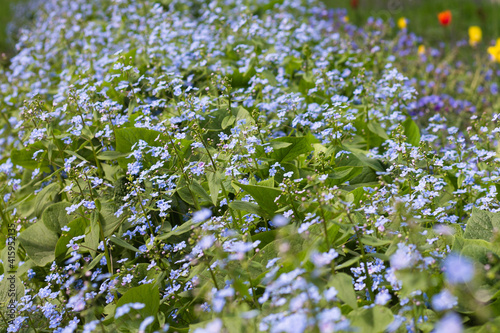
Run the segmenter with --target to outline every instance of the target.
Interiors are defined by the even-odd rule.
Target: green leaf
[[[283,192],[280,190],[275,188],[256,185],[249,185],[237,183],[235,184],[240,187],[254,198],[262,209],[271,215],[274,215],[275,211],[278,210],[278,206],[275,202],[275,199]]]
[[[22,282],[16,274],[12,274],[6,273],[3,279],[0,283],[0,305],[1,303],[3,308],[2,311],[6,314],[3,316],[7,316],[7,305],[11,300],[20,301],[21,297],[25,297],[25,290],[24,286]]]
[[[488,253],[493,253],[500,257],[500,246],[484,240],[482,239],[467,239],[459,236],[455,236],[452,248],[453,251],[458,252],[464,256],[470,257],[482,263],[487,264],[489,260],[488,259]]]
[[[192,179],[191,182],[191,184],[189,184],[189,187],[192,192],[196,194],[202,199],[208,202],[212,202],[212,198],[210,196],[202,186],[196,180]]]
[[[73,219],[74,215],[68,215],[65,208],[72,206],[66,202],[59,202],[49,206],[43,211],[42,216],[42,220],[46,227],[54,233],[61,234],[61,228],[65,226]]]
[[[353,286],[353,281],[352,277],[347,274],[343,273],[336,273],[332,278],[330,284],[337,290],[338,294],[338,298],[340,299],[348,305],[353,309],[357,309],[357,301],[355,292]]]
[[[18,266],[20,259],[18,254],[19,242],[15,242],[15,237],[12,242],[1,244],[6,246],[1,250],[1,259],[3,263],[0,267],[1,275],[5,272],[14,271],[18,268]],[[8,237],[8,231],[6,234],[6,241]],[[13,245],[14,249],[11,249]],[[13,253],[11,253],[14,252],[14,256]]]
[[[337,270],[343,269],[351,266],[355,264],[360,261],[361,257],[359,256],[352,258],[337,266],[334,268]]]
[[[72,221],[67,224],[69,231],[63,233],[57,242],[55,250],[55,257],[58,258],[65,255],[67,253],[68,249],[67,245],[73,237],[84,235],[85,231],[89,224],[89,222],[85,219],[80,217]]]
[[[164,234],[157,236],[156,239],[161,240],[165,240],[173,236],[178,236],[187,232],[190,232],[193,228],[201,223],[193,223],[193,221],[189,220],[178,227]]]
[[[164,139],[164,135],[159,132],[154,130],[143,128],[137,128],[120,128],[115,131],[116,147],[116,151],[123,153],[128,153],[132,152],[132,147],[141,140],[145,141],[148,145],[153,146],[161,146],[162,143],[160,139]],[[126,168],[127,164],[130,159],[120,158],[117,160],[122,168]]]
[[[250,213],[255,214],[262,217],[266,216],[269,217],[269,213],[268,215],[265,210],[264,210],[256,204],[250,202],[240,201],[234,201],[230,203],[229,202],[229,207],[237,211],[242,211]]]
[[[216,207],[218,203],[219,190],[220,192],[222,180],[222,175],[220,171],[213,172],[209,171],[207,171],[206,176],[207,174],[207,178],[210,195],[212,202]]]
[[[85,235],[85,239],[84,246],[88,248],[90,253],[92,257],[96,257],[97,247],[99,246],[100,240],[100,227],[98,221],[99,216],[97,212],[93,212],[92,215],[89,227],[87,229]]]
[[[245,120],[247,125],[254,124],[255,122],[255,121],[251,115],[244,107],[240,106],[238,109],[238,110],[235,121],[237,122],[241,120]]]
[[[287,143],[291,144],[283,148],[275,149],[270,155],[270,157],[280,163],[292,160],[296,157],[300,155],[309,153],[314,150],[308,137],[281,137],[283,138],[278,138],[271,141],[272,146],[274,142]]]
[[[110,241],[122,247],[130,250],[134,252],[140,253],[141,251],[135,247],[124,240],[115,236],[112,236],[108,238]]]
[[[54,261],[55,257],[54,251],[56,247],[59,238],[57,234],[49,229],[47,227],[41,220],[28,228],[21,233],[18,239],[28,255],[29,258],[38,266],[44,266],[48,263]]]
[[[255,234],[251,236],[253,242],[259,240],[260,242],[258,247],[261,248],[272,242],[276,239],[278,232],[278,230],[267,230],[269,231],[260,232]]]
[[[412,270],[400,270],[396,271],[396,277],[403,282],[402,290],[401,288],[400,293],[402,297],[406,297],[416,290],[420,290],[424,292],[428,289],[431,284],[432,279],[427,271],[419,271],[414,269]]]
[[[417,124],[410,118],[409,118],[404,122],[403,123],[404,129],[404,133],[407,138],[407,142],[416,147],[418,147],[420,143],[420,139],[421,137],[419,128]]]
[[[42,142],[37,142],[30,145],[23,149],[19,150],[13,150],[10,155],[11,161],[13,164],[21,166],[25,168],[33,170],[39,167],[42,171],[49,172],[51,171],[48,167],[49,164],[46,160],[39,162],[40,157],[45,153],[40,151],[37,156],[37,160],[33,159],[34,153],[40,150],[44,150],[44,152],[46,148]]]
[[[384,139],[388,141],[389,137],[387,134],[385,129],[381,127],[381,126],[378,122],[374,121],[369,121],[367,125],[368,129],[375,134]]]
[[[269,143],[273,150],[276,150],[288,147],[292,145],[292,143],[288,142],[274,141],[272,141]]]
[[[42,214],[46,207],[53,203],[56,199],[60,190],[59,183],[51,183],[43,188],[40,192],[36,194],[35,198],[34,209],[34,215],[39,216]]]
[[[337,166],[366,166],[376,171],[385,171],[384,167],[379,160],[371,159],[366,156],[367,152],[344,143],[341,147],[337,148],[339,150],[343,150],[350,151],[352,154],[343,154],[337,158],[336,158],[335,162]]]
[[[389,240],[383,240],[372,236],[366,235],[365,235],[361,237],[361,240],[364,245],[374,246],[376,247],[386,245],[391,243],[393,241]]]
[[[123,294],[123,296],[117,301],[116,309],[130,303],[141,303],[145,305],[142,309],[136,310],[132,310],[127,314],[115,319],[116,324],[120,332],[138,332],[138,329],[142,321],[149,316],[155,316],[159,310],[160,300],[158,287],[155,287],[150,284],[145,284],[132,288]],[[152,331],[153,324],[148,327],[148,332]],[[139,319],[133,314],[139,314]]]
[[[363,167],[357,166],[343,166],[334,169],[332,174],[329,175],[326,181],[329,186],[338,185],[342,184],[354,178],[358,175],[363,171]]]
[[[117,151],[106,151],[102,152],[97,155],[97,159],[101,160],[108,161],[116,160],[120,158],[124,158],[128,156],[130,154],[128,153],[124,153]]]
[[[359,328],[358,332],[363,333],[376,333],[383,332],[387,327],[393,320],[393,316],[392,312],[388,308],[377,305],[370,308],[360,308],[349,313],[347,317],[351,320],[352,326]]]
[[[299,82],[299,91],[304,94],[307,95],[308,95],[309,88],[310,89],[315,87],[315,78],[313,74],[311,73],[307,73],[303,75]]]
[[[122,221],[121,219],[115,216],[116,209],[114,205],[110,202],[106,202],[101,204],[101,209],[99,213],[99,216],[103,230],[104,236],[107,237],[114,233],[117,229]]]
[[[227,116],[222,120],[221,127],[223,129],[225,129],[234,124],[236,117],[232,115],[228,116]]]
[[[474,207],[471,216],[468,221],[465,232],[463,237],[467,239],[482,239],[490,242],[494,232],[500,232],[500,213],[493,213],[486,211],[484,211]]]
[[[296,71],[301,69],[303,61],[302,59],[294,57],[295,56],[288,56],[284,58],[285,73],[289,75],[293,75]]]

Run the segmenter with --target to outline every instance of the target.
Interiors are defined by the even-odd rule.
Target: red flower
[[[351,0],[351,2],[350,3],[352,8],[357,9],[359,4],[359,1],[357,0]]]
[[[446,11],[441,12],[438,14],[438,18],[441,25],[446,26],[447,26],[451,23],[452,17],[451,11],[450,10],[446,10]]]

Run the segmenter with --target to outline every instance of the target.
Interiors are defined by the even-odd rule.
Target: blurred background
[[[424,38],[427,44],[438,43],[444,41],[468,40],[468,28],[473,25],[481,27],[483,34],[483,40],[487,43],[500,37],[500,0],[322,0],[329,8],[347,8],[349,21],[357,25],[361,25],[370,17],[380,18],[395,22],[402,17],[407,18],[407,30]],[[15,31],[24,25],[28,24],[36,11],[37,5],[44,1],[38,0],[0,0],[0,53],[7,57],[13,54],[15,41]],[[444,30],[437,20],[437,14],[445,10],[450,10],[452,14],[452,23]]]
[[[473,26],[479,26],[483,33],[483,39],[487,41],[500,38],[500,0],[322,0],[329,7],[342,7],[347,9],[350,22],[361,26],[370,17],[379,17],[385,20],[391,19],[395,22],[402,17],[408,19],[408,30],[424,38],[425,42],[431,44],[436,42],[466,40],[468,39],[468,27]],[[440,25],[437,16],[441,11],[450,10],[452,14],[452,23],[445,29]]]

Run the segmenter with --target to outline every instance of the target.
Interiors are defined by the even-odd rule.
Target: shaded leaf
[[[352,326],[360,329],[359,332],[364,333],[376,333],[383,332],[387,327],[393,320],[393,316],[392,312],[388,308],[376,305],[376,306],[369,308],[360,308],[356,310],[349,313],[348,317],[351,321]]]
[[[331,284],[337,290],[338,294],[337,297],[343,301],[353,309],[357,309],[357,301],[353,286],[353,281],[352,277],[347,274],[343,273],[337,273],[332,277]]]

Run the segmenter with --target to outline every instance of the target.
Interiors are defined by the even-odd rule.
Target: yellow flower
[[[480,27],[476,26],[471,26],[468,31],[469,33],[469,44],[472,46],[474,46],[479,43],[482,39],[482,31]]]
[[[406,18],[402,17],[398,20],[397,24],[400,29],[406,29],[407,25],[407,21]]]
[[[418,50],[418,54],[422,55],[425,54],[426,50],[425,46],[423,45],[419,45]]]
[[[496,45],[488,48],[488,52],[491,56],[491,58],[492,60],[500,63],[500,40],[498,40]]]
[[[348,16],[344,16],[343,19],[343,21],[347,23],[348,21],[349,23],[349,17]]]

